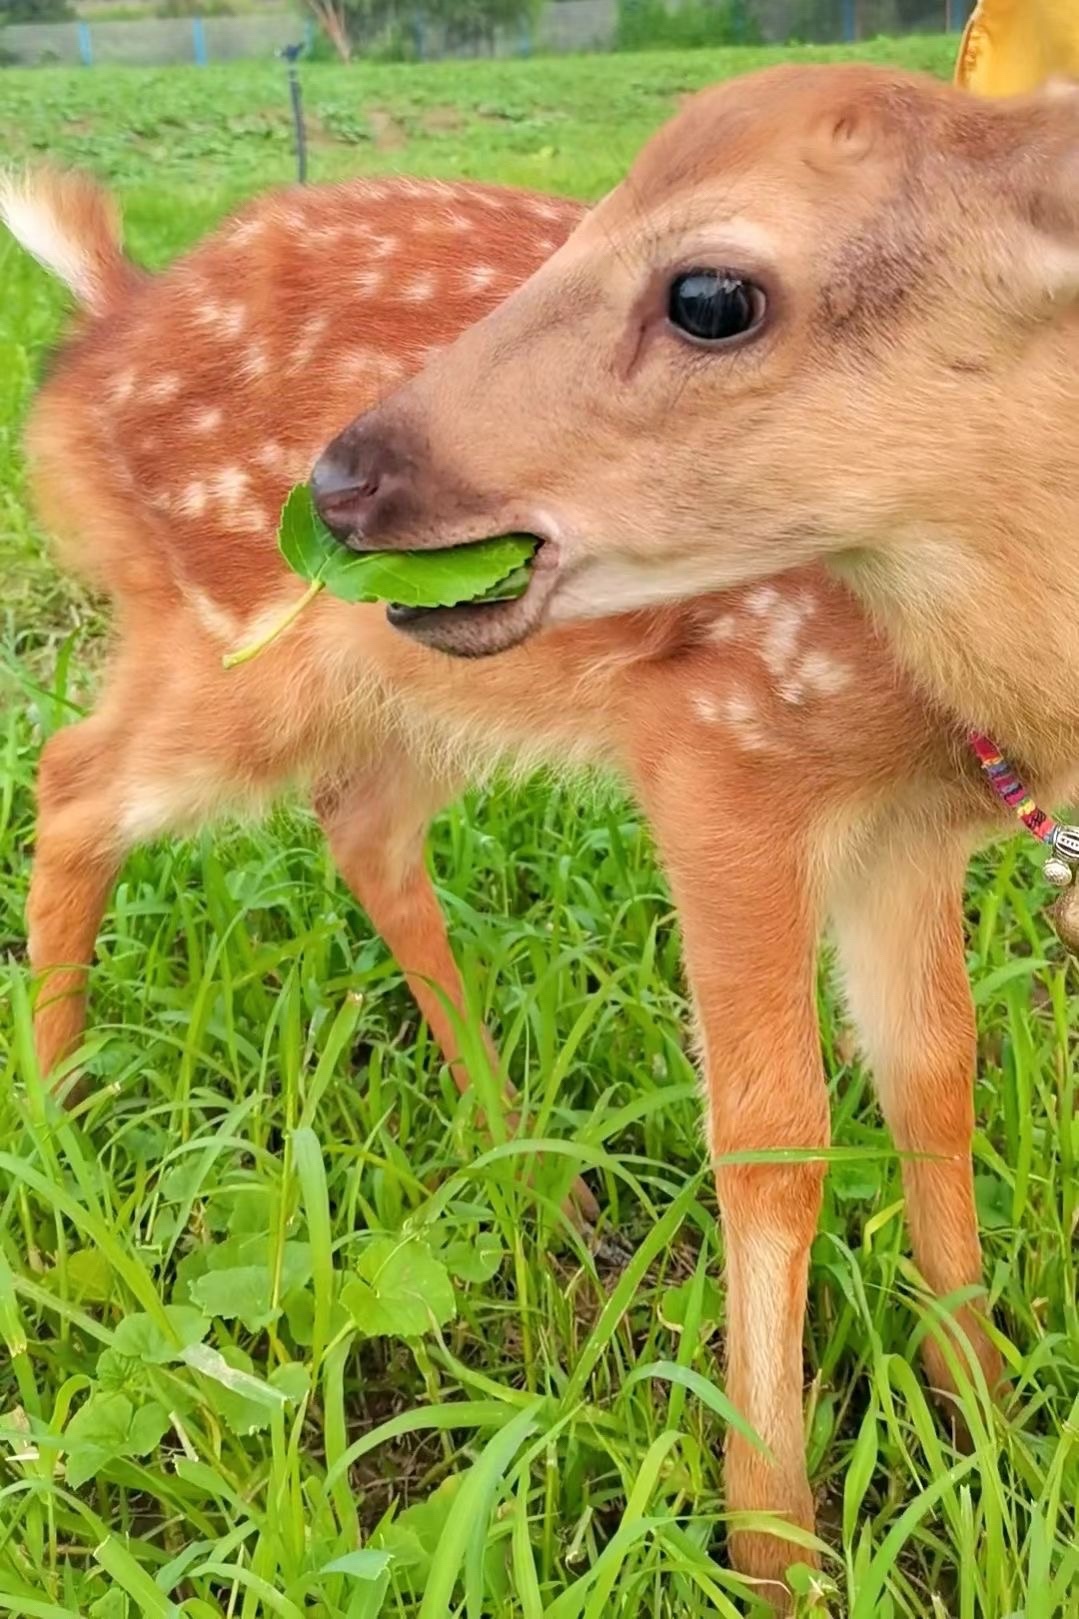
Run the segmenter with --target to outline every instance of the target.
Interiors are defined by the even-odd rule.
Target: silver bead
[[[1072,879],[1072,868],[1064,861],[1055,857],[1049,857],[1043,867],[1043,874],[1047,881],[1055,887],[1063,889],[1070,886]]]
[[[1079,827],[1063,824],[1057,824],[1054,832],[1051,846],[1055,854],[1062,856],[1066,860],[1074,861],[1079,860]]]

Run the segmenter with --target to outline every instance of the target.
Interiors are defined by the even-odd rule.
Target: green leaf
[[[492,1231],[481,1231],[473,1240],[463,1239],[449,1243],[441,1252],[440,1256],[451,1274],[463,1281],[481,1283],[488,1281],[496,1274],[501,1264],[504,1251],[500,1238]]]
[[[320,521],[315,510],[309,487],[301,483],[290,490],[281,513],[278,531],[278,544],[281,555],[292,571],[301,577],[310,581],[318,577],[332,545],[336,547],[338,543]]]
[[[188,1292],[192,1302],[207,1314],[225,1319],[237,1319],[251,1333],[261,1332],[277,1320],[289,1295],[307,1283],[311,1273],[311,1256],[309,1244],[288,1241],[283,1246],[276,1301],[274,1297],[275,1275],[270,1242],[266,1236],[239,1240],[231,1239],[210,1252],[208,1272],[189,1284]]]
[[[683,1331],[695,1290],[701,1285],[694,1276],[682,1283],[668,1288],[663,1293],[659,1307],[659,1316],[664,1325],[671,1330],[679,1333]],[[703,1282],[700,1321],[702,1325],[721,1323],[724,1317],[723,1294],[710,1277],[704,1277]]]
[[[74,1302],[109,1303],[115,1284],[114,1272],[105,1255],[96,1249],[82,1249],[69,1254],[64,1268],[55,1267],[43,1277],[44,1284],[58,1294],[66,1284],[68,1295]]]
[[[361,1333],[368,1336],[416,1337],[453,1319],[456,1312],[455,1296],[446,1266],[435,1258],[426,1242],[418,1237],[384,1236],[369,1243],[362,1252],[356,1265],[357,1277],[342,1290],[342,1303]]]
[[[980,1173],[974,1176],[975,1199],[979,1224],[985,1230],[994,1230],[1008,1228],[1013,1224],[1011,1189],[994,1174]]]
[[[184,1354],[184,1363],[210,1381],[208,1400],[233,1430],[241,1434],[253,1432],[265,1426],[271,1413],[280,1409],[294,1397],[288,1389],[270,1385],[251,1373],[251,1359],[235,1346],[227,1346],[224,1352],[200,1343],[192,1346]]]
[[[88,1610],[90,1619],[129,1619],[129,1599],[122,1591],[113,1589],[91,1604]]]
[[[281,1385],[275,1375],[273,1387],[253,1374],[253,1364],[249,1356],[235,1346],[227,1345],[221,1352],[205,1345],[196,1345],[187,1353],[186,1363],[208,1380],[201,1386],[206,1402],[236,1435],[242,1437],[261,1431],[268,1426],[273,1412],[280,1409],[289,1400],[300,1397]]]
[[[210,1325],[208,1318],[197,1310],[184,1306],[166,1306],[165,1314],[175,1335],[174,1340],[146,1313],[137,1313],[127,1316],[116,1329],[113,1342],[113,1353],[150,1365],[165,1365],[180,1359],[182,1351],[205,1337]]]
[[[190,1295],[196,1304],[210,1315],[224,1319],[238,1319],[249,1332],[258,1333],[274,1323],[280,1314],[280,1307],[272,1303],[273,1276],[265,1265],[250,1265],[209,1272],[190,1286]]]
[[[387,601],[411,607],[444,607],[487,598],[490,593],[507,598],[522,594],[529,580],[527,565],[539,542],[528,536],[505,536],[437,550],[355,553],[342,546],[317,516],[309,488],[301,484],[291,490],[282,513],[278,537],[280,553],[292,571],[310,583],[319,582],[332,594],[350,603]]]
[[[97,1380],[102,1391],[109,1392],[131,1391],[146,1388],[148,1380],[144,1361],[135,1357],[117,1354],[115,1350],[105,1349],[98,1358],[96,1370]]]
[[[64,1436],[64,1444],[68,1454],[67,1481],[70,1488],[78,1488],[101,1471],[110,1462],[117,1459],[143,1456],[155,1449],[169,1425],[168,1414],[154,1401],[136,1409],[125,1395],[117,1393],[94,1394],[68,1423]]]
[[[381,1577],[393,1560],[393,1555],[390,1551],[365,1548],[347,1554],[336,1559],[322,1568],[321,1574],[346,1574],[363,1581],[374,1581]]]

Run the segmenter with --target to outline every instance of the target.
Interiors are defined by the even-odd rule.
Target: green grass
[[[43,738],[88,702],[102,637],[99,610],[54,574],[23,504],[18,428],[63,304],[56,289],[7,243],[0,244],[0,736],[0,937],[11,964],[0,990],[0,1486],[0,1612],[39,1616],[264,1616],[684,1619],[743,1610],[724,1552],[721,1244],[700,1135],[672,909],[638,814],[614,797],[535,786],[474,796],[436,825],[432,856],[476,1011],[487,1017],[526,1103],[519,1136],[494,1147],[450,1082],[386,954],[341,888],[308,818],[284,811],[268,826],[149,849],[129,860],[103,932],[85,1060],[98,1088],[66,1117],[43,1096],[31,1060],[23,934],[35,760]],[[897,1165],[830,991],[820,996],[837,1146],[811,1277],[806,1434],[826,1551],[824,1581],[802,1599],[803,1613],[1045,1619],[1078,1612],[1079,1375],[1072,979],[1040,917],[1040,881],[1028,850],[1016,844],[972,875],[970,950],[980,1026],[977,1167],[988,1280],[1014,1391],[997,1413],[966,1402],[978,1445],[971,1459],[953,1451],[912,1368],[931,1313],[905,1247]],[[684,91],[753,60],[730,52],[423,68],[312,68],[306,75],[316,177],[395,168],[482,176],[596,195]],[[157,263],[200,234],[231,201],[290,173],[283,83],[274,67],[1,75],[0,142],[12,157],[48,150],[107,174],[122,191],[136,251]],[[569,1177],[585,1170],[631,1259],[587,1252],[557,1214]],[[872,49],[946,72],[946,40]]]

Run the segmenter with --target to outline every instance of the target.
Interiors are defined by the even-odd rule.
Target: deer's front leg
[[[787,1158],[744,1161],[747,1155],[821,1150],[829,1142],[829,1115],[816,1015],[815,970],[818,917],[810,879],[809,839],[786,819],[781,836],[731,811],[729,819],[698,818],[692,806],[732,800],[703,781],[692,787],[681,769],[669,803],[651,806],[682,921],[686,964],[702,1037],[707,1123],[726,1247],[728,1395],[768,1448],[766,1455],[733,1431],[727,1440],[727,1501],[730,1512],[767,1512],[807,1530],[815,1517],[804,1458],[802,1343],[809,1251],[818,1224],[824,1163]],[[731,1558],[743,1572],[769,1582],[767,1593],[781,1610],[788,1603],[783,1573],[790,1562],[806,1560],[806,1552],[779,1537],[736,1527],[731,1534]]]

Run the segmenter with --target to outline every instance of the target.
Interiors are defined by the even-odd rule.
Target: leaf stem
[[[303,595],[288,607],[279,619],[258,639],[245,646],[225,654],[222,659],[222,665],[227,670],[249,662],[259,655],[266,647],[286,630],[324,587],[323,579],[319,578],[311,581]]]

